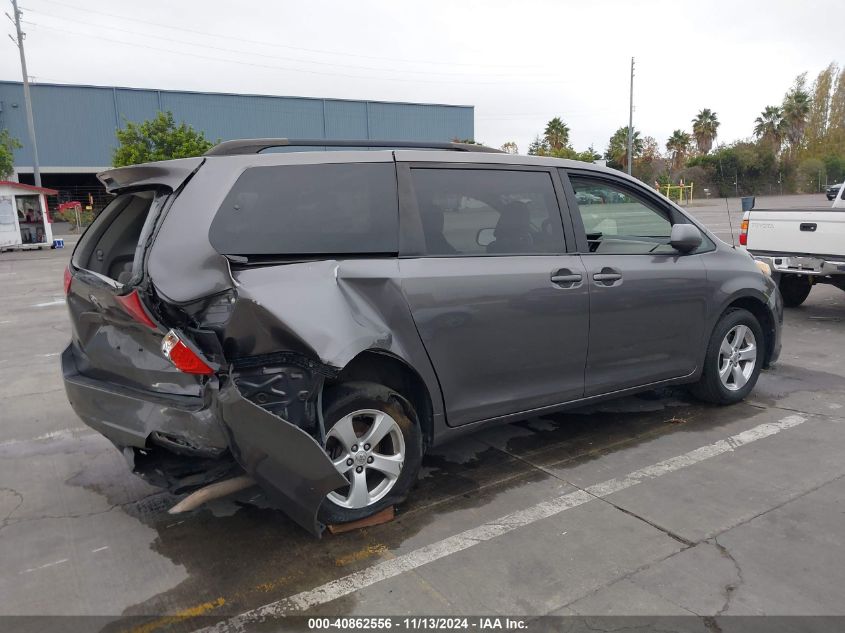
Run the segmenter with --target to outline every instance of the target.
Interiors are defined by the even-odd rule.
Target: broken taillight
[[[182,341],[177,333],[171,330],[163,337],[161,348],[163,355],[171,361],[177,369],[185,373],[204,375],[211,375],[215,371],[205,363],[200,356],[191,349]]]
[[[70,288],[73,280],[73,276],[71,271],[69,265],[64,270],[63,286],[64,284],[64,292],[66,296],[69,294]]]
[[[121,295],[115,296],[118,302],[127,314],[128,314],[136,321],[152,329],[158,329],[156,325],[147,313],[136,289],[126,295]]]
[[[739,236],[739,244],[744,246],[747,245],[749,225],[749,219],[743,219],[741,224],[741,228]]]

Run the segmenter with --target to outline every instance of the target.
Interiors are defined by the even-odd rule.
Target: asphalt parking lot
[[[216,625],[218,630],[261,630],[266,617],[308,614],[442,614],[687,616],[691,629],[714,630],[714,615],[845,615],[845,293],[827,286],[816,287],[802,308],[787,310],[781,361],[763,374],[749,402],[723,409],[692,402],[682,390],[666,390],[590,408],[494,428],[438,449],[426,458],[417,488],[392,523],[315,540],[267,504],[255,488],[179,517],[165,513],[174,500],[131,475],[123,458],[108,441],[82,425],[66,403],[57,358],[68,341],[69,329],[61,286],[68,250],[0,254],[0,615],[136,616],[129,625],[97,619],[76,621],[77,625],[148,633]],[[723,201],[691,209],[721,236],[731,239]],[[770,204],[825,205],[822,195],[779,198]]]

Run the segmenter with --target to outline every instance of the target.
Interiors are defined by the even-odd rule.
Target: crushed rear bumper
[[[103,435],[121,449],[125,447],[149,448],[151,438],[183,445],[182,453],[208,457],[221,456],[228,448],[228,438],[216,415],[210,390],[200,397],[160,394],[130,388],[82,375],[77,369],[72,343],[61,354],[62,371],[67,397],[76,414],[89,426]],[[179,453],[177,446],[164,446]]]
[[[326,494],[348,483],[334,467],[326,452],[310,435],[290,422],[247,400],[230,379],[219,389],[210,382],[202,397],[172,396],[130,389],[81,375],[76,366],[71,345],[61,356],[64,382],[68,398],[75,412],[86,424],[99,432],[121,449],[148,449],[152,446],[166,451],[169,463],[175,458],[191,459],[225,457],[228,451],[290,518],[317,537],[324,529],[317,519],[317,513]]]

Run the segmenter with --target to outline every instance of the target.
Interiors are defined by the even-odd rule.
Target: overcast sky
[[[810,80],[832,60],[845,65],[842,0],[689,1],[433,0],[290,1],[148,0],[19,0],[24,13],[29,73],[36,81],[228,92],[464,104],[475,105],[476,139],[495,146],[514,139],[522,152],[550,118],[559,114],[570,127],[572,143],[579,151],[592,144],[602,152],[613,130],[627,124],[630,57],[636,57],[634,126],[663,144],[674,128],[690,129],[690,120],[704,106],[715,110],[720,120],[719,142],[750,136],[755,116],[768,104],[778,104],[797,73],[808,71]],[[0,57],[0,79],[21,80],[17,51],[6,37],[6,53]]]

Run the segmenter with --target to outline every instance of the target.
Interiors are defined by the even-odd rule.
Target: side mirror
[[[478,231],[476,240],[479,246],[485,247],[495,241],[495,228],[483,228]]]
[[[693,224],[676,224],[672,226],[669,244],[676,250],[682,253],[688,253],[694,250],[700,246],[702,242],[702,235],[699,229]]]

